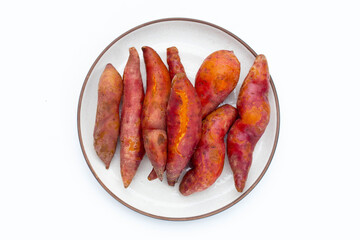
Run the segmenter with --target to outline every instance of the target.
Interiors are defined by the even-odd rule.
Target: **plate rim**
[[[127,203],[117,196],[103,183],[94,170],[87,156],[84,146],[81,132],[80,121],[80,116],[83,96],[87,83],[92,72],[98,62],[108,49],[114,45],[119,40],[132,32],[133,32],[147,26],[163,22],[178,21],[192,22],[206,25],[217,29],[231,36],[247,49],[256,57],[257,53],[252,48],[236,35],[222,27],[206,21],[191,18],[172,17],[174,18],[163,18],[147,22],[134,27],[117,37],[101,52],[92,65],[87,74],[83,83],[79,97],[77,113],[77,127],[80,146],[86,162],[92,173],[101,186],[115,199],[122,204],[132,210],[146,216],[161,220],[176,221],[185,221],[201,219],[207,217],[212,216],[225,210],[228,209],[240,201],[250,193],[262,179],[269,167],[274,156],[278,141],[280,129],[280,110],[277,92],[273,81],[270,74],[270,85],[273,90],[276,108],[276,114],[277,118],[276,123],[276,129],[275,138],[272,150],[268,160],[260,175],[250,187],[240,196],[228,204],[216,210],[207,213],[189,217],[169,217],[152,214],[136,208]]]

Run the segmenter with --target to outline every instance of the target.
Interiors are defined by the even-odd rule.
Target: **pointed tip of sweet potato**
[[[235,173],[234,178],[235,186],[237,191],[239,192],[243,192],[243,191],[245,187],[246,179],[244,181],[244,178],[241,174],[240,176],[236,174]]]
[[[175,186],[175,181],[168,181],[168,185],[171,186]]]
[[[163,181],[163,175],[164,171],[162,169],[159,169],[155,170],[157,178],[161,181]]]
[[[130,182],[123,182],[124,188],[127,188],[130,184]]]
[[[148,180],[150,181],[154,180],[158,178],[156,173],[154,169],[152,169],[152,170],[148,176]]]

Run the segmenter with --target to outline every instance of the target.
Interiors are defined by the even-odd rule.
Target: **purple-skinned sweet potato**
[[[233,90],[236,86],[238,82],[240,74],[240,63],[232,51],[224,50],[219,50],[209,55],[203,62],[200,68],[197,73],[195,81],[195,88],[200,99],[202,107],[202,118],[204,118],[211,112],[216,109],[219,104],[223,102],[226,98]]]
[[[267,127],[270,117],[270,107],[268,99],[269,85],[270,76],[267,61],[264,55],[258,55],[243,83],[240,90],[237,102],[237,108],[240,115],[240,119],[236,121],[229,131],[227,142],[227,151],[230,165],[234,175],[235,186],[238,192],[242,192],[244,188],[252,161],[252,157],[255,146]]]
[[[167,144],[166,121],[166,110],[171,88],[171,81],[168,69],[166,67],[157,53],[151,48],[146,46],[142,48],[146,68],[147,78],[147,87],[143,105],[142,116],[142,129],[145,151],[151,162],[158,178],[162,181],[167,159]]]
[[[140,61],[138,53],[135,48],[129,48],[129,57],[125,67],[123,76],[124,88],[124,96],[121,113],[120,146],[120,163],[122,180],[125,188],[129,186],[134,176],[145,153],[141,128],[141,119],[142,107],[144,96],[144,92],[140,69]]]
[[[111,64],[107,64],[100,78],[98,86],[98,97],[97,108],[94,132],[93,133],[95,150],[100,159],[104,162],[106,169],[108,169],[116,149],[118,139],[120,130],[120,126],[119,107],[123,91],[123,82],[121,76]]]
[[[193,156],[191,161],[193,166],[185,175],[182,180],[180,186],[180,192],[185,196],[205,190],[215,182],[221,174],[223,169],[225,156],[225,147],[224,138],[230,127],[238,116],[236,108],[235,108],[227,104],[220,107],[208,115],[202,122],[202,132],[201,139]]]
[[[168,157],[166,167],[166,173],[168,184],[174,186],[180,175],[188,163],[195,150],[197,144],[201,136],[201,105],[197,95],[195,89],[184,73],[179,73],[174,76],[167,108],[167,125],[168,147]]]

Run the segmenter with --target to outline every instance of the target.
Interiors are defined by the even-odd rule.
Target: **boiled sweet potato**
[[[267,61],[264,55],[258,55],[243,83],[240,90],[237,102],[237,108],[240,115],[240,119],[236,121],[229,132],[227,140],[227,151],[230,165],[234,175],[235,186],[238,192],[242,192],[244,188],[252,161],[253,152],[256,144],[264,132],[268,124],[270,116],[270,107],[268,99],[269,85],[269,80],[270,78]]]
[[[201,136],[201,105],[197,95],[195,89],[184,73],[179,73],[174,76],[167,108],[167,125],[168,147],[168,157],[166,167],[166,173],[168,184],[174,186],[181,173],[187,165],[195,150],[195,148]]]
[[[196,192],[203,191],[212,185],[220,175],[223,169],[225,154],[225,147],[224,138],[227,132],[237,117],[237,109],[227,104],[220,107],[208,115],[202,122],[202,135],[192,159],[193,168],[186,173],[180,185],[180,192],[186,196]]]
[[[197,73],[195,81],[195,88],[198,95],[200,99],[202,107],[202,118],[206,117],[209,113],[213,111],[218,105],[224,101],[227,96],[231,93],[236,86],[238,82],[240,74],[240,63],[232,51],[223,50],[219,50],[211,54],[205,59]]]
[[[131,182],[145,153],[142,137],[141,124],[141,119],[142,107],[144,96],[144,92],[140,69],[140,61],[138,53],[135,48],[129,48],[129,58],[125,67],[123,76],[124,88],[124,97],[122,106],[121,117],[120,142],[120,163],[122,180],[125,188],[127,188]]]
[[[97,108],[94,132],[93,131],[94,143],[94,147],[97,154],[104,163],[108,170],[111,161],[115,152],[118,139],[120,126],[119,107],[123,90],[123,84],[121,76],[111,64],[107,64],[100,78],[98,86],[98,97]]]
[[[167,144],[166,121],[166,110],[171,88],[171,79],[168,70],[157,53],[151,47],[143,47],[142,49],[146,67],[147,79],[147,86],[142,113],[142,129],[145,151],[151,162],[158,178],[162,180],[166,164],[167,154]]]

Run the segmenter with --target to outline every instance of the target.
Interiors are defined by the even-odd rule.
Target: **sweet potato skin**
[[[159,179],[162,180],[167,158],[166,112],[167,104],[169,98],[171,86],[171,79],[168,70],[157,53],[151,48],[146,46],[142,48],[146,68],[147,78],[147,87],[143,107],[141,120],[145,151],[150,160]]]
[[[157,179],[157,177],[156,173],[154,169],[152,169],[152,170],[148,176],[148,180],[151,181]]]
[[[144,92],[140,69],[140,61],[138,53],[135,48],[129,48],[129,58],[124,70],[123,78],[124,86],[124,96],[121,113],[120,146],[120,163],[122,180],[125,188],[129,186],[145,153],[141,128],[141,119],[142,107],[144,96]]]
[[[181,173],[187,165],[193,154],[201,136],[201,105],[197,95],[195,89],[184,73],[179,73],[174,76],[167,108],[167,124],[168,146],[168,157],[166,167],[166,173],[168,184],[173,187]]]
[[[243,83],[240,90],[237,102],[237,107],[240,117],[230,129],[227,140],[227,151],[230,165],[234,175],[235,186],[238,192],[242,192],[244,188],[252,161],[252,157],[255,146],[258,141],[263,134],[268,124],[270,117],[270,107],[268,99],[269,85],[270,76],[267,61],[264,55],[258,55],[255,60],[253,65],[250,70]]]
[[[146,153],[152,164],[154,170],[158,178],[162,181],[163,177],[163,174],[165,170],[167,155],[167,134],[165,130],[157,129],[153,129],[149,130],[145,129],[143,132],[144,145],[145,147]]]
[[[181,62],[178,50],[176,47],[170,47],[168,48],[167,49],[167,61],[169,68],[169,72],[171,80],[173,80],[175,75],[178,73],[182,73],[185,74],[185,70]],[[148,177],[148,180],[151,181],[157,178],[157,176],[154,170],[152,170]],[[171,184],[174,184],[174,182],[171,182]]]
[[[212,185],[220,175],[223,169],[225,154],[225,147],[224,138],[227,132],[237,117],[238,116],[237,109],[227,104],[220,107],[208,115],[202,122],[202,135],[192,159],[193,168],[186,173],[180,185],[180,191],[185,197],[196,192],[203,191]]]
[[[209,113],[216,109],[217,106],[224,101],[227,96],[231,93],[236,86],[238,82],[240,74],[240,63],[232,51],[223,50],[219,50],[211,54],[205,59],[197,73],[195,81],[195,86],[196,90],[201,102],[202,108],[202,118],[206,117]]]
[[[178,49],[175,47],[169,47],[171,48],[167,48],[167,62],[169,67],[169,71],[170,77],[172,80],[176,74],[179,73],[185,73],[185,71],[180,59]]]
[[[100,78],[98,86],[98,99],[96,117],[93,135],[94,139],[94,147],[96,152],[100,159],[104,162],[106,169],[108,169],[115,152],[120,130],[120,126],[119,107],[123,91],[123,84],[121,76],[111,64],[107,64]]]

